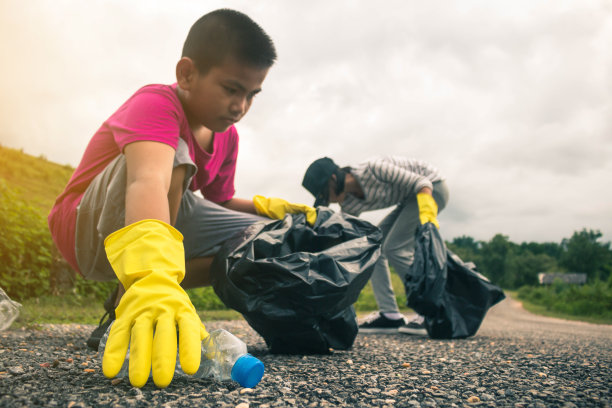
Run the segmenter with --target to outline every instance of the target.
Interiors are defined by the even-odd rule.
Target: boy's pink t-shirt
[[[200,147],[193,136],[183,109],[176,92],[176,84],[171,85],[149,85],[140,89],[129,99],[99,128],[90,141],[80,162],[63,192],[57,199],[48,217],[49,226],[54,242],[64,257],[76,271],[79,271],[75,253],[75,240],[77,207],[91,181],[114,159],[121,153],[127,144],[137,141],[155,141],[165,143],[176,149],[180,138],[184,139],[189,147],[189,154],[198,169],[191,182],[190,190],[200,190],[205,198],[217,203],[231,199],[235,193],[234,180],[238,148],[238,135],[234,125],[222,133],[215,133],[212,153],[208,153]]]

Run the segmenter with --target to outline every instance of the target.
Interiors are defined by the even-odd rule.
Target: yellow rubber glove
[[[439,224],[436,217],[438,213],[438,207],[435,201],[431,195],[426,193],[417,193],[417,201],[419,209],[419,217],[422,225],[428,222],[433,223],[439,229]]]
[[[181,233],[166,223],[156,220],[143,220],[110,234],[105,241],[105,249],[110,263],[126,291],[116,309],[116,319],[110,331],[103,358],[103,372],[105,376],[111,378],[117,375],[121,368],[129,345],[130,349],[129,378],[132,385],[138,387],[145,385],[152,369],[154,383],[159,387],[169,386],[174,374],[177,351],[177,325],[179,333],[179,356],[183,372],[193,374],[199,369],[201,353],[201,340],[208,335],[187,294],[179,285],[185,274],[184,250]]]
[[[283,219],[286,214],[292,214],[305,213],[307,222],[312,226],[315,224],[317,216],[316,209],[307,205],[291,203],[283,199],[277,198],[267,198],[260,195],[253,196],[253,202],[255,206],[256,210],[259,215],[263,215],[273,219]]]

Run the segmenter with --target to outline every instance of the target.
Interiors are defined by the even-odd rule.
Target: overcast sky
[[[236,185],[239,198],[260,194],[311,204],[313,199],[299,184],[310,161],[328,155],[341,165],[355,164],[374,155],[401,155],[430,161],[445,175],[451,191],[449,205],[440,215],[441,231],[446,240],[465,234],[486,242],[499,232],[515,241],[558,241],[585,227],[602,231],[605,241],[612,241],[612,1],[381,1],[199,1],[1,0],[0,5],[0,143],[63,164],[77,165],[88,141],[98,127],[136,90],[147,83],[172,83],[183,42],[190,27],[202,14],[223,6],[246,12],[265,29],[275,42],[279,56],[250,112],[237,126],[241,139]],[[378,223],[385,211],[363,214],[366,219]]]

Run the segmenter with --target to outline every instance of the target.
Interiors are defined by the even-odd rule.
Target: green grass
[[[559,312],[560,311],[551,310],[544,305],[534,303],[527,299],[520,297],[517,290],[504,290],[504,292],[512,298],[521,302],[524,309],[534,314],[555,318],[563,319],[565,320],[580,321],[597,324],[612,324],[612,318],[605,316],[595,316],[583,315],[579,316],[571,314]]]
[[[102,304],[99,300],[92,298],[85,298],[72,295],[64,297],[48,296],[33,299],[29,299],[23,302],[19,316],[11,327],[15,328],[28,327],[34,327],[41,324],[62,324],[67,323],[90,324],[97,325],[104,312]],[[204,322],[220,320],[235,320],[242,319],[241,314],[233,310],[202,310],[198,309],[198,314]]]
[[[19,194],[30,204],[39,209],[46,215],[51,209],[56,198],[63,190],[74,170],[70,165],[61,165],[49,161],[43,156],[35,157],[18,150],[0,146],[0,178],[4,178],[12,188],[17,189]]]
[[[359,315],[363,315],[367,312],[378,310],[372,287],[369,281],[360,294],[358,299],[355,304],[355,308]],[[405,313],[412,311],[406,305],[406,299],[404,286],[399,276],[392,272],[391,275],[392,286],[396,295],[396,300],[401,312]]]

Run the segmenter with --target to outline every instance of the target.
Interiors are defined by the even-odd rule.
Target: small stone
[[[480,402],[480,398],[476,396],[472,396],[467,399],[468,404],[469,403],[472,404]]]
[[[249,403],[245,402],[243,402],[239,403],[239,404],[234,407],[236,408],[249,408]]]
[[[240,394],[245,394],[252,393],[255,391],[251,388],[244,388],[240,390]]]
[[[115,386],[121,383],[124,380],[121,378],[114,378],[111,380],[111,384],[114,386]]]
[[[15,367],[10,367],[8,368],[8,372],[13,375],[20,375],[25,373],[25,372],[22,366],[13,366]]]
[[[403,362],[405,363],[402,363],[402,367],[406,368],[410,368],[411,366],[411,364],[407,362]]]
[[[393,389],[388,391],[384,394],[390,396],[394,396],[398,394],[399,391],[397,389]]]
[[[494,401],[495,399],[495,397],[493,395],[485,393],[484,392],[481,396],[482,401]]]

